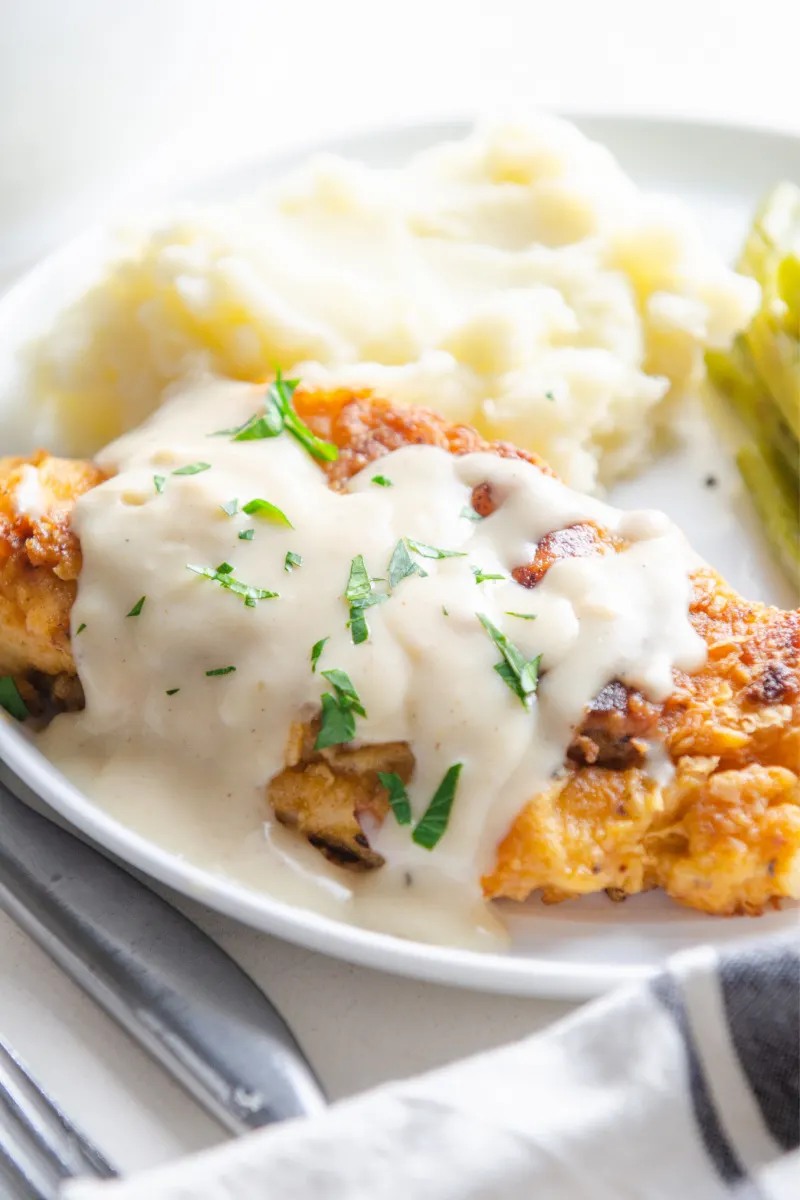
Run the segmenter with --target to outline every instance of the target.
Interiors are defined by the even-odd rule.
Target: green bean
[[[766,198],[757,213],[737,265],[739,270],[754,277],[762,286],[762,307],[728,352],[708,352],[707,359],[708,377],[728,400],[752,439],[738,454],[737,462],[769,541],[793,582],[800,588],[800,188],[790,183],[781,183]]]
[[[795,586],[800,590],[800,530],[798,522],[798,509],[800,505],[800,496],[792,478],[787,475],[780,463],[767,447],[751,443],[741,448],[737,456],[737,463],[771,546]]]
[[[743,336],[757,371],[795,436],[800,439],[800,339],[785,330],[781,317],[764,307],[756,316]]]
[[[728,352],[709,351],[706,358],[709,377],[717,389],[726,397],[754,440],[761,440],[769,445],[791,475],[800,480],[800,444],[762,384],[753,364],[744,340],[739,337]]]

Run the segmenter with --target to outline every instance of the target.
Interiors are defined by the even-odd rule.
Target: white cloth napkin
[[[718,957],[710,948],[676,958],[670,970],[649,985],[612,994],[530,1039],[415,1079],[391,1084],[335,1106],[317,1117],[270,1128],[181,1162],[110,1184],[74,1183],[66,1188],[65,1200],[452,1200],[721,1200],[732,1195],[748,1200],[799,1200],[800,1186],[800,941],[779,939],[758,950]]]

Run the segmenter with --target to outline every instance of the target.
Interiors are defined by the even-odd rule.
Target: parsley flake
[[[166,696],[172,696],[176,694],[180,691],[180,688],[174,688],[166,690]]]
[[[373,580],[369,576],[362,554],[352,558],[348,582],[343,596],[350,606],[350,618],[349,622],[353,644],[360,644],[368,639],[369,629],[364,613],[365,609],[385,602],[388,598],[385,594],[372,591]]]
[[[483,520],[483,516],[479,513],[470,505],[463,507],[460,513],[460,516],[474,522],[479,522]]]
[[[286,431],[298,440],[311,455],[321,461],[332,462],[338,458],[338,450],[336,446],[319,438],[299,416],[292,405],[294,393],[299,385],[300,380],[285,380],[279,368],[267,391],[263,413],[256,412],[241,425],[228,429],[219,430],[208,436],[231,436],[233,441],[260,440],[275,437]]]
[[[321,695],[321,723],[314,747],[316,751],[335,745],[347,743],[355,737],[355,718],[352,711],[345,705],[341,703],[332,695],[326,692]]]
[[[321,655],[325,645],[329,639],[328,637],[324,637],[316,642],[312,648],[310,657],[312,673],[315,673],[318,661]]]
[[[409,550],[425,558],[432,559],[441,559],[466,556],[466,552],[442,549],[422,543],[410,538],[406,538],[405,542]]]
[[[371,482],[379,486],[384,488],[393,486],[393,482],[383,475],[379,475],[372,476]]]
[[[238,535],[239,540],[244,540],[249,541],[253,540],[254,534],[254,529],[250,528],[239,532]]]
[[[539,666],[541,659],[540,655],[528,661],[521,651],[483,614],[478,613],[479,620],[503,656],[503,661],[495,665],[495,670],[507,685],[519,698],[526,708],[530,708],[532,698],[538,687]]]
[[[398,774],[394,772],[389,773],[379,772],[378,777],[381,783],[388,793],[388,800],[399,825],[411,825],[412,815],[409,798],[404,783]]]
[[[351,709],[366,718],[366,713],[361,703],[359,695],[346,672],[336,668],[332,668],[321,672],[322,676],[327,679],[334,689],[339,700],[346,703]]]
[[[483,572],[480,567],[474,566],[470,566],[475,578],[476,585],[486,581],[501,581],[506,578],[503,574],[489,573]]]
[[[531,614],[518,612],[506,611],[505,614],[514,617],[527,620],[532,620],[536,619],[536,614]]]
[[[220,505],[223,512],[230,517],[231,517],[237,514],[239,505],[238,498],[235,498],[224,504]]]
[[[166,481],[166,477],[161,475],[153,475],[153,481],[156,493],[159,494],[163,494]]]
[[[248,585],[235,578],[231,564],[223,563],[217,568],[193,564],[187,564],[187,568],[194,573],[219,583],[224,589],[229,590],[242,597],[246,606],[255,607],[256,600],[278,598],[278,593]]]
[[[412,839],[415,843],[429,850],[434,848],[446,831],[456,792],[460,774],[463,764],[457,763],[449,768],[438,787],[425,813],[414,829]]]
[[[232,440],[238,441],[261,440],[278,436],[283,430],[284,424],[283,419],[278,409],[273,405],[266,403],[264,415],[255,414],[236,431]]]
[[[370,594],[372,586],[362,555],[357,555],[352,559],[348,581],[345,591],[345,599],[351,603],[356,603],[365,598]]]
[[[365,711],[355,688],[346,673],[337,669],[332,669],[322,673],[333,688],[333,694],[326,692],[321,697],[321,724],[313,749],[318,750],[351,741],[355,735],[355,713],[366,717]]]
[[[242,512],[248,515],[255,515],[269,520],[273,522],[290,528],[294,528],[291,522],[281,509],[267,501],[263,499],[256,498],[242,506]]]
[[[76,636],[80,634],[84,631],[86,627],[86,623],[84,622],[85,623],[81,623],[76,631]]]
[[[279,369],[275,379],[268,392],[268,403],[274,403],[283,417],[284,428],[316,459],[327,462],[335,461],[338,457],[338,450],[336,446],[318,437],[298,415],[292,405],[293,395],[299,385],[300,380],[284,380]]]
[[[232,436],[241,432],[256,418],[250,417],[242,423],[236,426],[214,431],[205,436],[211,437],[226,436]]]
[[[227,675],[236,671],[236,666],[225,666],[227,667],[216,668],[205,672],[206,677],[222,676]]]
[[[130,617],[135,617],[139,616],[143,608],[147,596],[142,596],[125,616]]]
[[[395,547],[388,568],[388,580],[390,588],[394,589],[403,579],[418,572],[423,577],[427,574],[410,558],[404,539],[399,539]]]
[[[24,721],[29,717],[30,713],[12,676],[8,675],[0,677],[0,706],[14,718],[19,721]]]
[[[289,550],[285,556],[284,567],[285,572],[291,572],[294,567],[299,567],[303,565],[303,560],[302,556]]]
[[[545,394],[545,398],[549,401],[554,402],[555,398],[554,394],[550,391],[546,391]]]
[[[174,476],[189,476],[201,473],[211,468],[211,464],[204,462],[195,462],[175,470],[170,473]]]

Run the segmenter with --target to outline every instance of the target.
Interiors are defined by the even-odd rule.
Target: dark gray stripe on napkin
[[[741,1065],[760,1108],[765,1124],[777,1143],[787,1152],[800,1146],[800,951],[786,943],[750,951],[745,955],[723,955],[720,962],[720,981],[732,1040]]]
[[[731,1186],[746,1184],[748,1176],[734,1148],[723,1130],[698,1057],[688,1023],[679,984],[670,974],[663,974],[655,979],[651,985],[653,992],[672,1017],[681,1035],[686,1052],[690,1092],[695,1115],[706,1150],[722,1180]],[[747,1195],[748,1189],[737,1188],[737,1196]]]

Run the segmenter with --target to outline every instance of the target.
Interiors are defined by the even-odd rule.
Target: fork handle
[[[78,839],[29,808],[0,782],[0,906],[105,1010],[169,1071],[229,1131],[239,1134],[273,1122],[318,1111],[325,1105],[322,1090],[308,1061],[278,1011],[234,961],[192,923],[133,876]]]

